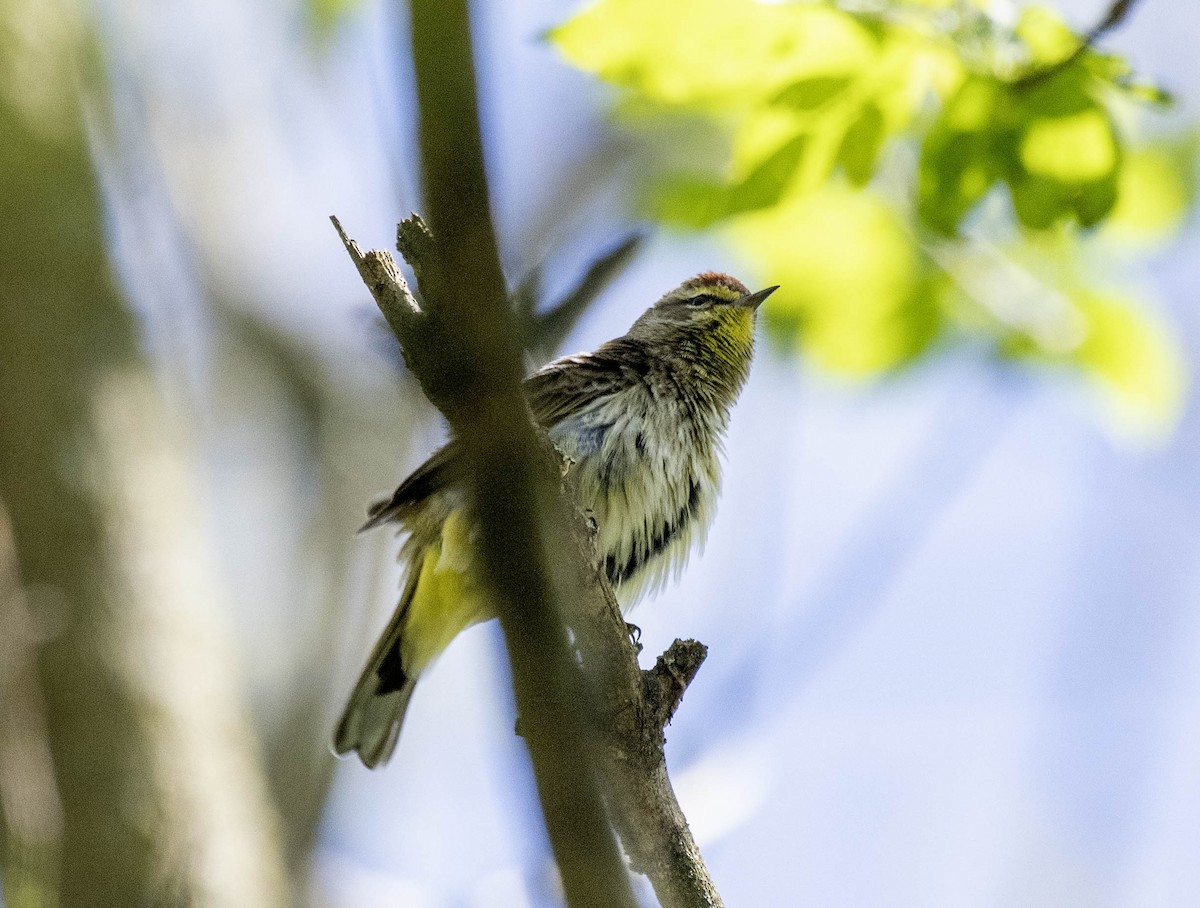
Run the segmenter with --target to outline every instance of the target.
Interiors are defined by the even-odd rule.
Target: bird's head
[[[716,272],[705,272],[687,280],[660,298],[651,311],[671,320],[688,324],[707,324],[733,316],[752,318],[758,307],[777,287],[773,286],[752,294],[743,283],[727,274]]]
[[[741,282],[727,274],[716,272],[706,272],[687,280],[663,296],[637,320],[631,333],[653,343],[697,345],[705,356],[726,360],[749,360],[753,346],[753,336],[756,312],[759,306],[777,287],[773,286],[753,293]]]

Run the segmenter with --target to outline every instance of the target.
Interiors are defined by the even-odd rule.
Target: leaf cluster
[[[1122,414],[1153,428],[1168,425],[1177,413],[1184,382],[1172,335],[1151,309],[1114,290],[1113,251],[1171,231],[1193,203],[1194,141],[1143,143],[1134,136],[1145,111],[1168,103],[1164,91],[1138,82],[1126,61],[1101,52],[1045,5],[1028,6],[1011,26],[995,20],[979,0],[760,3],[753,0],[601,0],[549,34],[565,59],[621,89],[614,114],[624,127],[644,139],[654,163],[640,192],[645,215],[674,229],[720,231],[771,282],[783,285],[765,312],[774,337],[831,370],[861,376],[880,375],[963,341],[998,358],[1056,364],[1095,381]]]

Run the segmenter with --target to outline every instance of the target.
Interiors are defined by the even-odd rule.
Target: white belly
[[[669,576],[677,575],[691,549],[702,542],[711,523],[720,478],[718,453],[720,426],[703,424],[672,400],[652,400],[648,389],[626,390],[619,405],[608,399],[552,428],[549,436],[563,454],[571,459],[582,506],[590,510],[598,523],[598,553],[625,609],[630,607],[642,593],[659,588]],[[646,420],[647,411],[659,415],[655,421]]]

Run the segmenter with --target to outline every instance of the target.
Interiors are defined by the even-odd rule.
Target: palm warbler
[[[641,593],[677,574],[693,545],[704,538],[712,519],[720,480],[719,449],[730,411],[749,373],[757,308],[776,287],[753,293],[729,275],[709,272],[690,279],[665,295],[635,321],[628,333],[589,353],[559,358],[526,380],[525,389],[533,416],[572,465],[581,501],[598,522],[597,548],[606,574],[626,609]],[[463,628],[495,616],[472,570],[471,519],[465,512],[454,442],[449,443],[413,472],[390,497],[371,506],[365,529],[395,521],[409,534],[399,554],[408,571],[399,605],[370,656],[335,733],[334,746],[338,755],[354,751],[372,769],[386,761],[394,749],[403,717],[420,674]]]

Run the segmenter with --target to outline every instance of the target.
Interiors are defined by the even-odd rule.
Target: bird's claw
[[[627,633],[636,650],[640,653],[643,648],[640,642],[641,632],[640,627],[627,621],[626,624]]]

